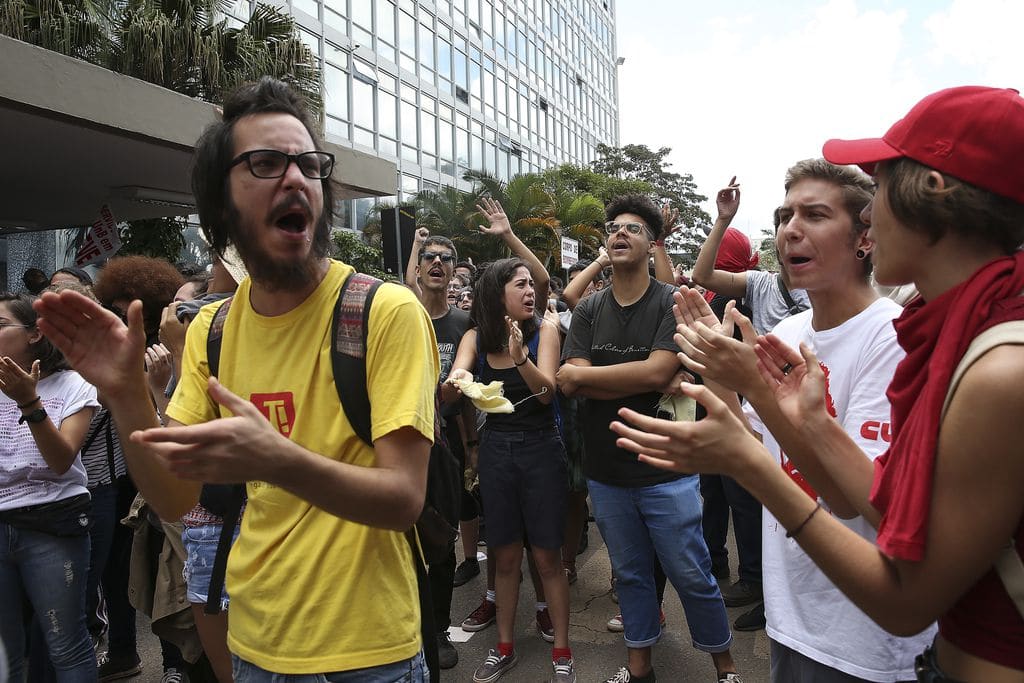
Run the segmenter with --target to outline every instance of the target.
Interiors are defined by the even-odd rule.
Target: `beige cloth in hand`
[[[503,382],[495,380],[485,385],[479,382],[467,380],[452,380],[459,388],[464,395],[469,398],[477,409],[486,413],[514,413],[514,406],[503,394]]]
[[[663,394],[658,405],[659,410],[666,412],[672,415],[674,421],[686,421],[691,422],[696,420],[696,401],[692,398],[685,395],[675,395]]]

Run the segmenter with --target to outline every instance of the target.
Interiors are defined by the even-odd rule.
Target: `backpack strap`
[[[361,273],[353,273],[346,280],[337,299],[332,320],[332,334],[331,360],[336,389],[344,412],[357,436],[368,445],[372,446],[371,407],[367,390],[366,353],[370,307],[375,294],[382,281]]]
[[[998,324],[986,330],[974,339],[952,375],[941,415],[944,417],[957,387],[969,367],[983,355],[997,346],[1009,344],[1024,345],[1024,321],[1019,320]],[[1011,599],[1020,613],[1024,618],[1024,562],[1017,550],[1013,536],[1009,541],[995,561],[994,567]]]
[[[343,411],[357,436],[369,446],[373,447],[372,436],[371,405],[368,397],[366,358],[370,309],[375,294],[382,282],[366,274],[353,273],[346,279],[336,302],[332,322],[331,357],[334,380]],[[425,657],[431,679],[439,678],[436,638],[429,580],[415,527],[404,534],[409,545],[416,574],[421,617],[421,633]],[[435,444],[440,434],[438,397],[435,391]]]
[[[246,496],[244,485],[218,486],[222,490],[227,488],[228,499],[222,519],[222,524],[208,588],[208,598],[203,611],[207,614],[218,614],[221,610],[221,598],[225,577],[227,560],[233,540],[234,530],[237,525]],[[219,364],[222,347],[224,328],[233,297],[229,297],[223,301],[214,314],[207,337],[207,360],[210,376],[219,377]]]
[[[207,358],[210,376],[219,377],[219,363],[221,352],[224,328],[230,307],[234,296],[224,299],[222,303],[218,308],[213,317],[207,339]]]
[[[808,309],[807,307],[796,303],[784,282],[782,274],[778,272],[776,280],[779,290],[787,306],[789,315],[794,315]]]

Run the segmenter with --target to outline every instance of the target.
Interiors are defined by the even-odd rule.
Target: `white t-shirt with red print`
[[[822,664],[863,679],[888,683],[915,679],[912,660],[933,640],[935,626],[912,638],[897,638],[884,631],[843,595],[804,552],[766,508],[763,515],[763,575],[768,637]],[[900,306],[882,297],[855,316],[833,329],[817,331],[812,328],[812,311],[806,311],[781,321],[772,332],[795,350],[802,341],[814,350],[825,373],[827,384],[826,407],[869,458],[874,459],[887,450],[890,439],[890,404],[884,394],[904,353],[897,342],[892,322],[902,311]],[[765,447],[795,481],[815,500],[819,497],[790,462],[749,405],[745,409],[752,428],[762,434]],[[862,517],[839,521],[861,536],[874,542],[876,532]]]

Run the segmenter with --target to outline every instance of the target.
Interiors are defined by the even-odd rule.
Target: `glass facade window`
[[[619,144],[614,4],[589,0],[440,0],[291,0],[303,42],[319,57],[324,71],[325,130],[334,141],[373,151],[397,162],[402,179],[397,189],[406,194],[428,182],[454,183],[468,189],[460,174],[467,169],[485,170],[502,178],[563,163],[586,164],[595,157],[598,143]],[[245,20],[252,4],[237,0],[228,13],[232,20]]]

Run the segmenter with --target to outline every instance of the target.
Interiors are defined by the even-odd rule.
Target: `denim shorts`
[[[207,602],[210,582],[222,525],[210,524],[194,527],[185,527],[182,536],[186,557],[183,570],[183,577],[187,586],[187,598],[190,603],[203,605]],[[227,610],[229,601],[226,589],[222,589],[221,602],[221,610]],[[239,534],[239,526],[236,526],[233,536],[232,544]]]
[[[233,679],[235,683],[429,683],[430,678],[422,651],[413,657],[402,661],[350,671],[315,674],[278,674],[267,671],[234,655],[232,657]]]
[[[567,505],[568,486],[565,450],[556,427],[545,430],[518,432],[505,432],[485,429],[482,435],[479,453],[479,473],[486,525],[486,540],[491,547],[523,542],[527,536],[531,547],[556,550],[562,546]]]

